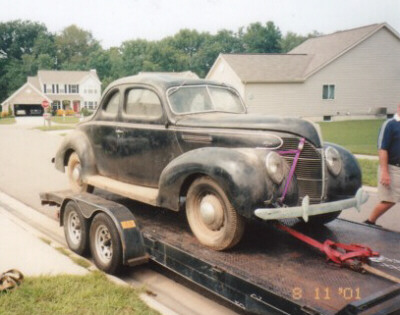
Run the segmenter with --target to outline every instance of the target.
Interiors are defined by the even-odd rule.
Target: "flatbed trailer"
[[[116,199],[115,195],[74,194],[68,191],[41,193],[42,203],[60,205],[61,217],[63,209],[68,202],[76,202],[90,221],[97,212],[106,212],[116,223],[134,221],[136,232],[140,231],[140,240],[130,240],[129,236],[122,236],[124,252],[141,252],[137,247],[143,245],[142,257],[124,259],[125,264],[134,265],[151,260],[221,297],[249,313],[262,314],[400,314],[400,285],[374,275],[360,273],[328,263],[319,252],[270,224],[255,222],[248,225],[243,240],[234,248],[228,251],[220,252],[209,249],[199,244],[190,231],[184,216],[178,213],[155,208],[126,199]],[[390,258],[390,263],[376,265],[376,267],[397,277],[400,275],[400,234],[390,231],[336,218],[336,220],[315,230],[295,220],[285,221],[284,223],[322,242],[327,238],[339,242],[364,244],[379,252],[382,256]],[[133,216],[127,215],[125,211],[129,211]]]

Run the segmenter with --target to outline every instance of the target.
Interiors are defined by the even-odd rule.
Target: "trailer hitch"
[[[396,283],[400,283],[400,278],[393,276],[371,266],[370,265],[370,258],[381,256],[378,252],[372,250],[366,246],[358,244],[351,244],[337,243],[330,240],[329,239],[322,243],[312,238],[293,229],[278,222],[275,222],[275,227],[288,233],[299,240],[306,243],[311,246],[318,249],[326,255],[327,260],[341,267],[346,267],[354,271],[360,272],[362,273],[367,272],[383,278],[387,279]]]

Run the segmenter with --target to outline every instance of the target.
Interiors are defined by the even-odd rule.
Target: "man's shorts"
[[[388,169],[390,178],[390,185],[389,187],[385,186],[380,183],[381,174],[380,167],[378,169],[378,196],[380,201],[392,202],[395,203],[400,202],[400,167],[395,166],[391,165],[388,165]]]

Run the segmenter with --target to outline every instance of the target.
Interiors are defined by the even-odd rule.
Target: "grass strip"
[[[75,124],[79,122],[80,121],[78,117],[72,116],[64,116],[66,117],[60,116],[53,116],[52,118],[52,122],[60,124]]]
[[[362,172],[362,181],[363,185],[371,186],[373,187],[377,187],[377,170],[379,165],[379,161],[377,160],[362,159],[358,159]]]
[[[354,154],[358,154],[377,155],[377,140],[379,131],[381,126],[384,121],[383,119],[377,119],[373,120],[357,120],[333,122],[323,122],[319,123],[323,136],[324,141],[332,142],[343,146],[349,150]]]
[[[54,125],[49,127],[47,126],[43,126],[33,128],[36,129],[43,131],[47,131],[64,130],[70,130],[75,128],[74,126],[62,125]]]
[[[43,315],[62,314],[112,314],[160,314],[147,306],[139,297],[141,290],[116,285],[108,280],[105,275],[99,272],[93,272],[85,276],[64,275],[54,276],[26,277],[21,286],[11,291],[0,294],[0,314],[39,314]]]
[[[6,118],[0,118],[0,125],[8,125],[16,123],[16,121],[14,117],[8,117]]]

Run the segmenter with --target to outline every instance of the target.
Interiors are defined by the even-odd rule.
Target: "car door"
[[[156,91],[150,87],[136,86],[131,86],[126,89],[124,95],[124,100],[118,132],[120,132],[119,145],[119,179],[123,181],[151,187],[157,187],[159,178],[162,171],[170,161],[180,154],[179,147],[174,132],[168,128],[167,119],[161,100]]]
[[[116,126],[120,113],[120,104],[122,100],[121,93],[118,87],[110,91],[103,99],[102,103],[100,104],[100,108],[92,122],[91,131],[91,141],[96,159],[96,165],[100,175],[118,179],[118,136]]]

